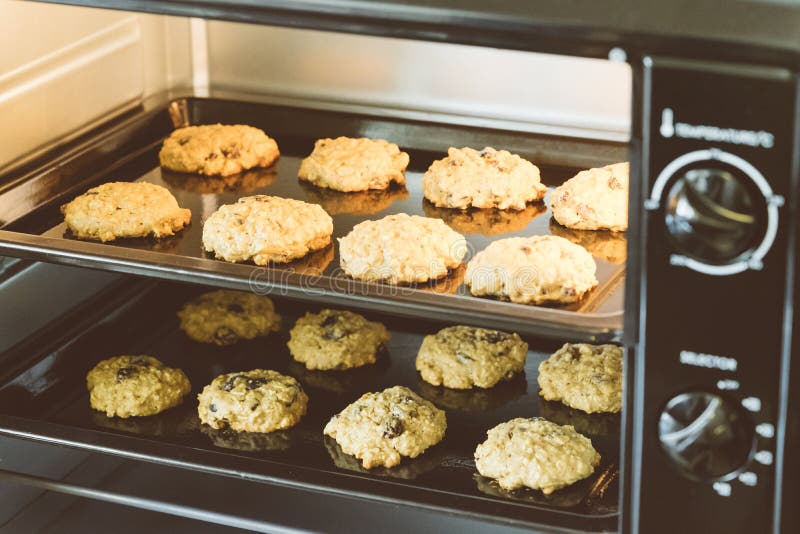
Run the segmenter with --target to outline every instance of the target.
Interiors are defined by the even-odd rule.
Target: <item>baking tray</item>
[[[276,307],[284,318],[281,333],[223,348],[193,342],[179,330],[176,312],[184,302],[204,290],[197,286],[139,281],[99,297],[37,337],[33,347],[50,346],[36,354],[23,347],[5,356],[20,367],[8,370],[0,388],[0,433],[237,476],[399,503],[438,508],[510,522],[553,525],[590,531],[615,529],[617,509],[620,421],[619,415],[586,415],[538,398],[537,367],[559,344],[528,337],[531,349],[523,374],[490,390],[458,391],[431,386],[420,380],[413,364],[422,338],[445,324],[370,314],[370,318],[384,322],[391,331],[391,341],[375,365],[349,371],[311,372],[293,361],[286,347],[289,329],[299,315],[319,307],[276,298]],[[507,492],[476,473],[473,457],[474,447],[485,439],[487,429],[512,418],[541,415],[562,424],[571,424],[589,437],[603,458],[594,476],[547,496],[535,490]],[[444,440],[415,459],[405,459],[398,467],[364,470],[354,458],[343,453],[335,442],[323,436],[322,428],[332,415],[367,391],[377,391],[397,384],[406,385],[447,411],[448,427]],[[297,377],[309,396],[309,412],[295,428],[268,434],[220,432],[200,425],[196,412],[196,394],[219,373],[259,368],[274,369]],[[110,419],[90,408],[84,375],[100,360],[114,354],[151,354],[170,365],[184,369],[194,388],[182,406],[146,418]]]
[[[537,334],[552,334],[592,341],[618,339],[622,327],[625,244],[624,234],[570,231],[552,222],[544,204],[532,204],[525,211],[473,210],[465,212],[435,208],[422,198],[421,176],[433,160],[443,157],[448,146],[493,146],[517,152],[540,165],[545,184],[556,186],[583,168],[625,159],[625,145],[429,123],[367,115],[209,98],[169,99],[95,136],[81,148],[0,189],[0,253],[15,256],[170,279],[291,296],[300,299],[356,305],[398,315],[436,317],[445,314],[455,320]],[[596,256],[600,285],[579,303],[560,307],[528,306],[471,296],[463,282],[464,266],[439,282],[399,287],[350,280],[340,269],[335,245],[290,264],[267,267],[218,261],[201,249],[202,222],[219,206],[250,194],[267,194],[290,197],[321,204],[334,218],[334,239],[347,234],[357,222],[400,212],[438,217],[467,236],[470,256],[499,238],[555,233],[584,245]],[[113,180],[142,180],[166,186],[193,215],[191,225],[174,237],[159,240],[129,239],[107,244],[75,240],[67,231],[58,207],[96,184]],[[273,168],[250,171],[232,178],[206,178],[161,171],[157,156],[163,138],[177,126],[220,122],[251,124],[264,129],[278,141],[283,156]],[[341,135],[379,137],[396,142],[412,155],[405,188],[394,188],[384,192],[342,194],[309,186],[296,179],[300,160],[311,151],[315,138]]]

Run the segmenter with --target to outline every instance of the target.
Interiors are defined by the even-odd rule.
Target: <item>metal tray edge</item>
[[[348,293],[339,292],[334,289],[335,279],[324,277],[311,277],[284,271],[234,264],[218,263],[219,270],[212,272],[204,269],[202,260],[149,251],[139,254],[137,250],[119,248],[98,243],[70,241],[0,230],[0,253],[22,258],[145,276],[149,277],[251,291],[257,286],[260,293],[274,292],[282,296],[302,300],[322,300],[333,303],[347,303],[357,307],[403,315],[414,315],[414,312],[439,313],[444,309],[450,314],[450,321],[463,321],[550,337],[564,337],[591,342],[618,341],[621,337],[624,312],[601,314],[583,314],[541,307],[529,308],[507,303],[477,298],[473,308],[465,308],[450,295],[432,294],[421,291],[398,292],[391,300],[380,300],[378,293],[383,286],[352,281],[347,283],[355,290]]]

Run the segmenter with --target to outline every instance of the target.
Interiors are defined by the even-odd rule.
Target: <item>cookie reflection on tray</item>
[[[524,372],[516,374],[511,380],[501,382],[492,388],[486,389],[476,387],[471,389],[465,389],[461,390],[448,388],[441,386],[434,386],[420,379],[415,388],[421,396],[442,408],[467,412],[478,412],[495,410],[516,399],[525,395],[527,391],[527,383]]]
[[[370,215],[384,210],[390,206],[394,201],[408,198],[409,192],[403,187],[394,186],[383,190],[373,190],[353,192],[342,192],[314,186],[302,181],[298,183],[305,196],[305,201],[321,205],[329,215],[344,214]]]
[[[274,167],[267,168],[259,168],[228,176],[204,176],[174,172],[161,168],[161,174],[163,181],[171,187],[197,194],[219,194],[229,192],[248,193],[271,185],[278,176]]]
[[[282,278],[287,273],[315,276],[321,276],[334,257],[334,245],[330,244],[326,247],[310,253],[303,257],[287,263],[271,263],[267,266],[255,265],[252,261],[240,262],[240,264],[253,266],[257,267],[250,276],[250,288],[258,294],[265,295],[273,288],[273,284],[277,282],[285,283],[287,281]],[[203,252],[205,258],[212,259],[223,262],[225,261],[215,257],[214,252]]]
[[[199,423],[195,411],[182,406],[170,409],[159,414],[151,416],[120,418],[116,417],[108,417],[103,413],[92,410],[92,422],[97,426],[105,429],[155,437],[166,437],[184,434],[197,430]]]
[[[511,491],[501,488],[495,480],[476,474],[474,476],[479,491],[490,496],[533,504],[562,508],[573,508],[581,504],[592,490],[593,476],[546,495],[542,491],[524,488]]]
[[[442,294],[456,294],[463,283],[466,270],[466,263],[463,263],[454,269],[450,269],[446,277],[424,283],[414,284],[410,285],[416,289]]]
[[[267,433],[247,432],[237,432],[228,428],[219,429],[215,429],[207,425],[201,425],[200,429],[202,433],[209,437],[214,446],[223,448],[248,452],[277,451],[289,450],[291,443],[291,433],[279,430]]]
[[[286,264],[280,266],[297,273],[311,275],[321,275],[333,259],[334,255],[334,247],[332,243],[325,248],[313,252],[301,258]]]
[[[485,236],[491,236],[517,232],[525,229],[530,222],[547,211],[546,205],[542,203],[529,203],[524,210],[517,211],[513,210],[485,209],[473,208],[465,210],[437,207],[427,200],[423,200],[423,210],[426,216],[442,219],[451,228],[463,234],[481,234]]]
[[[551,217],[550,224],[550,230],[553,235],[565,238],[574,243],[583,246],[592,256],[609,262],[615,264],[621,264],[625,263],[627,242],[625,233],[619,232],[588,230],[576,230],[565,227],[559,224]]]
[[[604,413],[589,414],[569,407],[560,402],[548,401],[539,397],[539,415],[557,424],[573,426],[578,433],[590,436],[619,436],[621,429],[621,419],[620,414]]]
[[[347,394],[365,392],[374,389],[375,385],[391,366],[389,355],[386,350],[380,350],[377,355],[376,363],[347,370],[333,370],[323,371],[309,370],[301,363],[292,360],[288,367],[288,374],[300,381],[303,386],[326,391],[337,394]]]
[[[379,467],[367,469],[362,466],[360,461],[354,456],[344,453],[335,439],[325,435],[324,443],[327,450],[336,467],[354,472],[408,480],[414,479],[436,468],[440,463],[442,458],[438,447],[434,446],[428,449],[416,458],[404,458],[400,464],[391,468]]]
[[[140,249],[166,253],[173,253],[177,248],[183,236],[180,233],[175,235],[158,238],[151,236],[145,237],[119,238],[103,244],[114,246],[118,246],[126,248]],[[62,235],[63,239],[86,241],[96,243],[101,243],[100,241],[78,238],[64,225],[65,230]]]

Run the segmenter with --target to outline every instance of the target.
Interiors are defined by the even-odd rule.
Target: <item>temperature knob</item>
[[[696,480],[711,480],[723,478],[734,473],[747,463],[754,446],[754,431],[740,407],[716,394],[701,392],[691,392],[678,395],[668,402],[660,417],[658,427],[660,442],[668,457],[683,475]]]
[[[668,234],[678,249],[692,257],[713,264],[725,263],[734,260],[757,245],[764,232],[763,223],[766,207],[763,201],[752,195],[745,179],[730,171],[711,168],[695,168],[680,175],[668,193],[666,205],[666,223]]]
[[[785,203],[785,197],[774,193],[768,181],[760,171],[741,157],[715,148],[709,148],[683,154],[664,167],[655,180],[650,197],[643,206],[649,211],[659,211],[663,214],[666,234],[676,250],[668,259],[672,265],[715,276],[728,276],[750,270],[761,270],[764,266],[764,260],[776,237],[779,225],[779,210]]]

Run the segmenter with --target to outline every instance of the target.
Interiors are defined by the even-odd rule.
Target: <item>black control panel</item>
[[[789,271],[789,228],[796,224],[789,213],[795,140],[796,79],[788,70],[646,58],[641,69],[640,130],[633,141],[642,145],[642,164],[641,189],[636,208],[641,235],[638,261],[640,304],[637,345],[630,385],[634,387],[631,436],[640,461],[634,460],[633,508],[637,511],[631,530],[638,532],[683,532],[687,533],[774,532],[775,468],[781,398],[781,369],[789,350],[785,345],[784,321]]]

